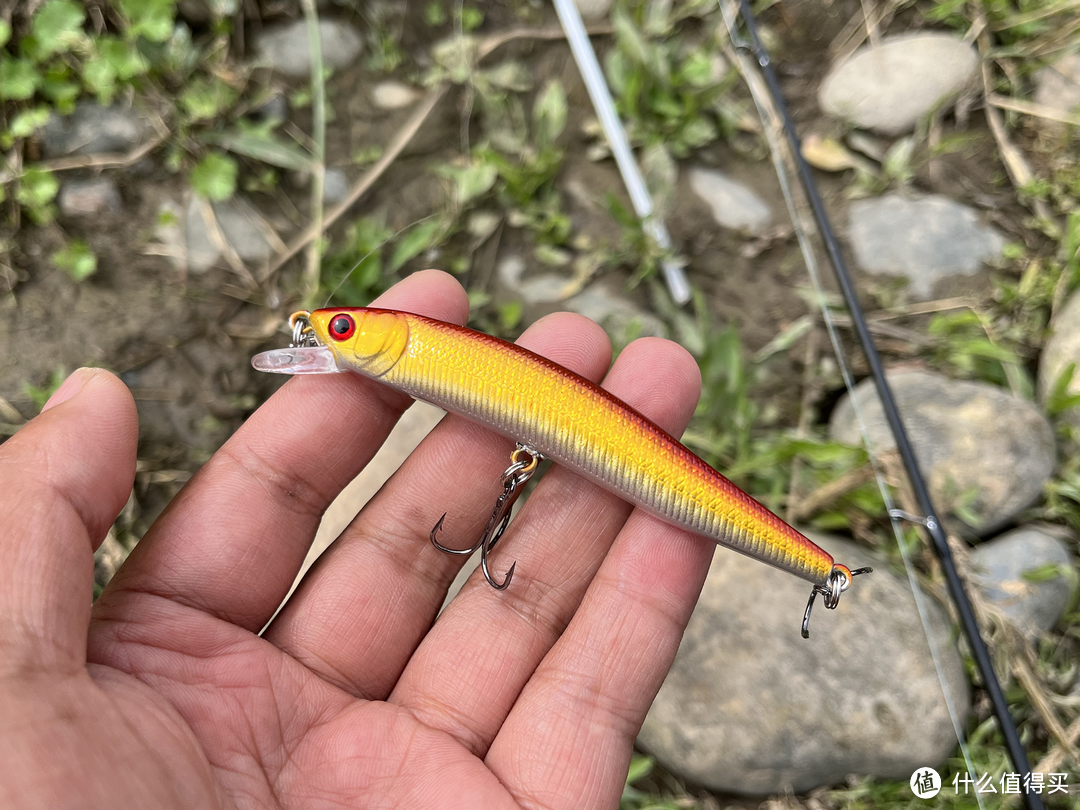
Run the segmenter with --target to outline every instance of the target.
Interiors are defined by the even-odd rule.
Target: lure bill
[[[453,550],[441,545],[436,538],[442,519],[432,532],[432,542],[443,551],[462,554],[482,549],[485,578],[498,589],[508,586],[513,567],[501,584],[490,575],[486,557],[508,524],[511,506],[540,457],[547,457],[665,521],[701,534],[717,543],[794,574],[814,585],[803,622],[804,638],[815,595],[823,595],[826,606],[834,609],[855,575],[870,569],[852,571],[745,493],[661,428],[592,382],[526,349],[477,331],[409,313],[369,308],[339,308],[293,313],[293,347],[258,354],[252,361],[257,370],[289,374],[326,373],[348,370],[375,379],[409,395],[479,423],[520,443],[503,478],[504,489],[482,539],[470,550]]]

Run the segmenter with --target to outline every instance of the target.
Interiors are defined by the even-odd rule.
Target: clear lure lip
[[[276,349],[263,352],[253,357],[252,366],[258,371],[291,375],[337,373],[345,370],[339,367],[331,350],[324,346],[306,346]]]

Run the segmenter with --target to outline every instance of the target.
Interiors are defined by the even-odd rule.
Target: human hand
[[[520,563],[509,591],[497,594],[476,574],[433,625],[461,559],[438,553],[427,538],[434,521],[447,510],[446,543],[466,546],[483,530],[512,443],[453,415],[444,419],[323,556],[268,627],[303,561],[325,507],[370,460],[410,400],[353,374],[293,378],[271,398],[194,477],[152,527],[91,609],[93,553],[129,495],[134,475],[138,418],[125,386],[105,371],[80,370],[69,378],[42,413],[0,448],[0,804],[15,808],[314,808],[329,807],[596,808],[617,806],[636,732],[672,660],[707,569],[714,544],[653,519],[562,468],[552,468],[531,496],[501,542]],[[522,336],[522,344],[596,381],[676,435],[689,420],[700,386],[696,365],[677,345],[653,339],[635,341],[608,371],[611,350],[603,330],[580,316],[560,314],[539,321]],[[430,271],[412,275],[377,303],[463,324],[468,300],[456,280]]]

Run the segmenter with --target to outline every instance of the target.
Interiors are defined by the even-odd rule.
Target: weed
[[[23,383],[23,392],[34,404],[37,411],[40,412],[50,398],[65,380],[68,375],[63,367],[57,367],[46,384],[39,387],[27,382]]]
[[[81,282],[95,273],[98,265],[97,257],[85,241],[78,239],[71,241],[62,249],[52,254],[52,261],[56,267],[68,273],[74,281]]]

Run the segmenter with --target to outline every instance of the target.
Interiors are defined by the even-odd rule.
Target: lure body
[[[317,342],[331,350],[338,368],[346,367],[436,406],[482,424],[533,449],[669,523],[692,530],[720,544],[789,572],[824,588],[839,568],[851,577],[848,568],[835,565],[831,556],[746,494],[657,425],[592,382],[528,350],[480,332],[409,313],[363,308],[318,309],[308,316]]]

